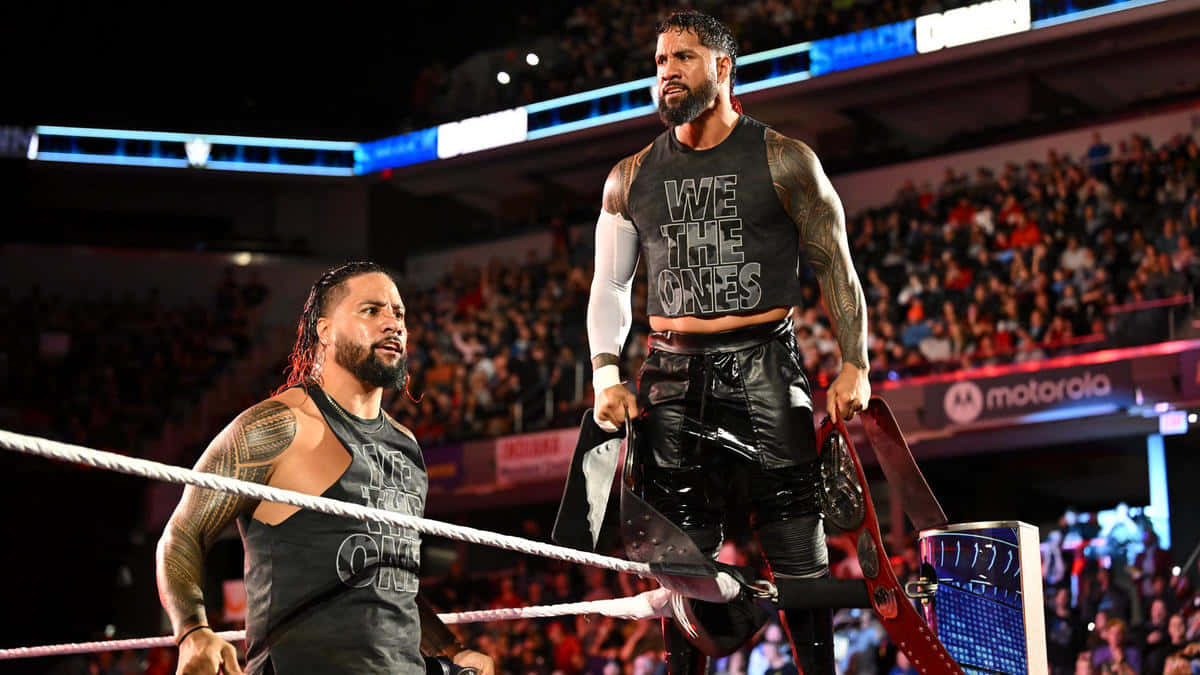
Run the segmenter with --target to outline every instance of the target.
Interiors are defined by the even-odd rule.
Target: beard
[[[401,352],[395,363],[390,365],[381,359],[375,350],[376,344],[366,347],[346,341],[339,341],[334,353],[334,360],[364,383],[377,387],[393,387],[403,392],[407,378],[407,351]]]
[[[677,126],[689,123],[712,104],[717,95],[717,83],[714,77],[706,77],[705,81],[694,90],[683,85],[686,90],[679,102],[673,105],[668,103],[666,95],[658,99],[658,114],[663,123],[668,126]]]

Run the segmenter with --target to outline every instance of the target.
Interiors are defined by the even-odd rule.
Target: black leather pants
[[[808,466],[764,472],[741,460],[715,462],[704,468],[670,469],[646,467],[643,485],[645,498],[689,535],[703,551],[715,557],[724,538],[726,508],[732,498],[748,500],[752,526],[771,572],[807,577],[828,576],[828,561],[821,515],[805,505],[810,487]],[[834,671],[832,624],[832,609],[781,611],[782,622],[792,644],[796,662],[805,675],[832,675]],[[664,620],[664,637],[668,653],[668,672],[672,674],[707,672],[707,658],[686,641],[673,622]],[[743,489],[748,489],[748,494],[737,495]]]
[[[828,561],[817,494],[819,480],[811,400],[789,320],[716,334],[654,333],[650,339],[651,352],[639,380],[639,401],[643,410],[637,451],[643,497],[693,538],[701,550],[715,556],[723,540],[728,513],[736,506],[749,513],[751,525],[772,571],[799,576],[816,577],[828,575]],[[788,610],[780,613],[798,665],[805,675],[834,674],[831,610]],[[670,674],[704,673],[708,659],[686,641],[673,622],[663,621]]]

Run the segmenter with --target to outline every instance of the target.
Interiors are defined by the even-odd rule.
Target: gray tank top
[[[416,531],[333,516],[302,509],[275,527],[244,515],[237,520],[245,548],[245,579],[247,595],[247,672],[259,674],[371,674],[424,673],[424,664],[419,651],[420,625],[415,599],[419,584],[420,536]],[[331,430],[353,458],[348,469],[322,496],[411,515],[422,516],[427,490],[427,477],[419,445],[382,415],[374,421],[351,416],[314,385],[306,388]]]
[[[765,138],[767,126],[743,114],[730,136],[713,149],[695,150],[680,144],[670,128],[654,141],[640,168],[629,191],[629,214],[637,230],[648,269],[648,314],[670,317],[688,316],[705,317],[752,313],[800,304],[799,233],[776,193],[769,168]]]

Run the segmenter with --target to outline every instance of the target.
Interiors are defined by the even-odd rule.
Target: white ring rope
[[[584,614],[594,614],[623,619],[636,620],[673,615],[670,605],[671,596],[678,594],[665,588],[659,588],[630,597],[539,606],[471,611],[438,615],[444,623],[451,624],[534,618],[544,618]]]
[[[49,645],[0,649],[0,660],[5,660],[113,651],[146,649],[158,647],[175,647],[175,636],[154,637]],[[225,631],[216,633],[219,638],[228,642],[244,641],[246,631]]]
[[[663,587],[631,597],[593,601],[515,608],[508,608],[440,614],[439,618],[446,624],[457,624],[488,621],[554,617],[582,614],[597,614],[616,618],[637,620],[663,616],[671,616],[670,599],[672,592]],[[133,650],[175,646],[174,636],[140,638],[0,649],[0,660],[6,660],[111,651]],[[236,642],[245,640],[245,631],[218,631],[217,636],[228,642]]]
[[[653,578],[650,565],[526,539],[330,499],[118,454],[16,433],[0,429],[0,448],[56,460],[69,462],[170,483],[190,485],[258,500],[295,506],[327,514],[414,529],[421,533]],[[672,616],[671,601],[676,592],[665,587],[631,597],[554,605],[474,611],[439,615],[445,623],[541,618],[592,613],[627,619],[641,619],[659,616]],[[174,645],[174,637],[164,637],[0,649],[0,660]],[[720,599],[730,600],[740,592],[740,584],[723,571],[716,580]],[[244,640],[244,632],[236,631],[218,634],[228,641]]]
[[[648,564],[621,559],[516,537],[311,495],[118,454],[16,433],[0,429],[0,447],[22,453],[75,463],[170,483],[186,484],[258,500],[295,506],[327,514],[413,529],[425,534],[442,537],[646,577],[654,577]]]

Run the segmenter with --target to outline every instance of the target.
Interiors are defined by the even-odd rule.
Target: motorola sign
[[[1014,417],[1036,412],[1100,404],[1130,405],[1134,401],[1128,362],[1111,363],[1007,375],[984,379],[968,380],[926,386],[924,422],[929,426],[938,427],[950,424],[962,425],[984,420]]]
[[[970,380],[956,383],[946,389],[943,401],[944,412],[951,421],[957,424],[965,424],[977,420],[983,410],[984,395],[979,386]]]
[[[1111,378],[1102,373],[1098,374],[1085,370],[1082,375],[1052,379],[1039,379],[1031,377],[1026,383],[1009,386],[995,386],[988,389],[987,398],[987,408],[1017,409],[1039,404],[1052,405],[1062,402],[1104,398],[1113,392]]]

